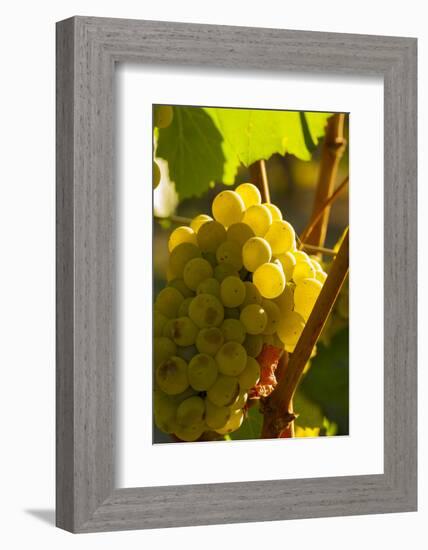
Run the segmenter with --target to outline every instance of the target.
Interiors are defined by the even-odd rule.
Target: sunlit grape
[[[171,234],[169,238],[168,244],[168,248],[170,252],[178,245],[184,242],[189,242],[197,246],[197,240],[196,236],[194,232],[190,227],[184,226],[180,226],[175,229]]]
[[[260,378],[260,366],[257,360],[252,356],[247,357],[246,365],[244,369],[240,374],[238,378],[240,387],[243,390],[248,390],[256,385]]]
[[[245,268],[249,271],[253,272],[261,265],[271,260],[272,254],[271,248],[268,242],[264,239],[260,237],[253,237],[246,242],[242,250],[242,257]]]
[[[249,208],[250,206],[257,205],[261,204],[261,195],[259,190],[254,184],[248,183],[243,183],[237,187],[235,191],[236,191],[244,202],[245,208]]]
[[[263,297],[271,299],[278,297],[283,292],[286,283],[285,276],[281,268],[272,263],[266,263],[259,266],[253,275],[253,282],[260,292]]]
[[[212,211],[214,219],[226,227],[227,227],[242,220],[244,214],[245,206],[240,196],[234,191],[227,190],[219,193],[214,199],[212,205]]]
[[[264,309],[260,305],[256,304],[251,304],[242,309],[240,319],[246,330],[250,334],[261,334],[265,330],[267,323],[267,315]]]
[[[277,220],[272,222],[272,223],[265,235],[265,239],[269,242],[273,254],[276,255],[282,254],[295,248],[295,233],[293,227],[287,222],[283,220]]]
[[[197,235],[197,239],[199,247],[202,252],[213,252],[215,253],[219,245],[226,240],[226,230],[224,226],[217,221],[208,221],[201,226],[198,231]]]
[[[261,205],[253,205],[247,209],[244,215],[243,222],[249,225],[254,232],[256,236],[263,237],[268,230],[272,222],[272,216],[270,210],[266,206],[259,204]]]
[[[200,214],[193,218],[190,224],[190,226],[194,232],[196,234],[197,234],[201,226],[208,221],[212,221],[211,217],[205,214]]]
[[[238,380],[236,377],[219,374],[217,379],[207,392],[207,397],[211,402],[219,407],[230,406],[239,398],[239,385]]]

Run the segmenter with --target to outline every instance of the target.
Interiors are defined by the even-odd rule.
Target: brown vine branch
[[[344,129],[345,113],[338,113],[329,118],[327,125],[324,141],[322,148],[319,174],[314,204],[313,207],[312,220],[321,210],[321,208],[333,192],[340,160],[346,147],[346,141],[344,137]],[[313,245],[320,246],[324,245],[327,230],[330,211],[330,206],[329,204],[323,208],[322,213],[315,224],[310,234],[310,238],[302,239]]]
[[[252,183],[257,186],[261,194],[263,204],[264,203],[270,203],[270,195],[269,186],[266,169],[266,164],[264,159],[257,161],[249,166],[249,170]]]
[[[264,420],[261,438],[275,438],[282,437],[285,430],[289,430],[295,418],[292,407],[292,400],[305,366],[315,345],[347,275],[349,267],[349,231],[347,231],[337,255],[333,263],[329,274],[297,344],[284,371],[283,375],[275,389],[264,404]]]
[[[316,253],[320,253],[331,256],[335,256],[337,255],[337,251],[333,249],[322,247],[311,245],[305,243],[301,243],[299,247],[301,249],[307,250],[309,252]]]

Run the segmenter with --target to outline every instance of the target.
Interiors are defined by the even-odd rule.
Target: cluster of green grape
[[[173,107],[166,105],[159,105],[154,108],[153,115],[153,123],[155,127],[160,128],[167,128],[172,123],[173,117]],[[160,182],[161,178],[161,173],[160,168],[157,162],[153,160],[152,176],[153,182],[153,189],[157,188]]]
[[[180,226],[171,233],[168,244],[170,253],[167,273],[168,285],[156,296],[154,312],[154,357],[155,379],[154,414],[157,428],[184,441],[195,441],[207,430],[225,434],[238,430],[243,421],[249,392],[260,379],[260,367],[257,358],[266,344],[292,352],[298,340],[327,276],[318,262],[297,249],[294,229],[282,216],[280,211],[274,204],[262,204],[259,190],[253,184],[245,183],[232,190],[221,191],[212,202],[212,217],[202,214],[191,220],[190,227]]]

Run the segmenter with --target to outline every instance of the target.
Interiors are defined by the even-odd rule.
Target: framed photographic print
[[[57,526],[73,532],[86,532],[408,511],[417,507],[416,395],[416,40],[411,38],[371,36],[144,21],[74,17],[57,24]]]

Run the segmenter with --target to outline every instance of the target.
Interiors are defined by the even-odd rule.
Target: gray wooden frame
[[[76,17],[57,23],[57,487],[57,526],[73,532],[84,532],[289,519],[298,518],[411,511],[417,508],[416,267],[416,39],[410,38],[371,36],[129,20]],[[128,62],[251,70],[256,74],[266,71],[330,72],[358,75],[379,75],[384,78],[385,106],[385,208],[384,408],[384,473],[379,475],[120,489],[114,487],[115,434],[114,429],[114,362],[115,218],[113,96],[115,62]],[[369,409],[360,413],[370,415]]]

